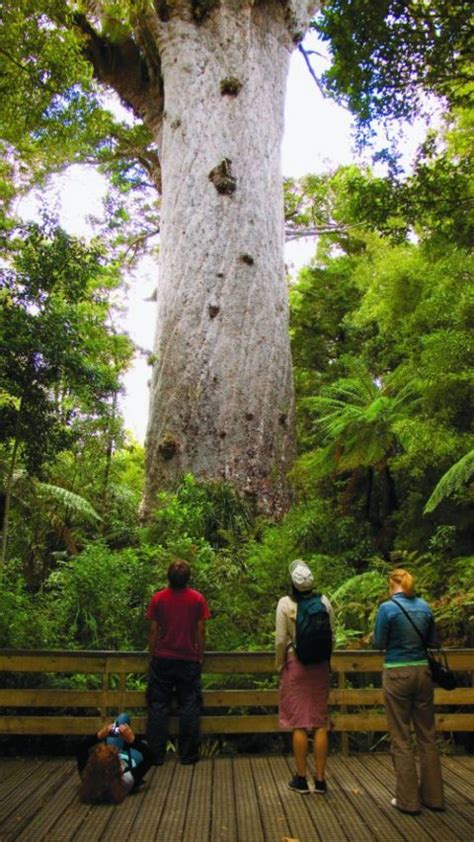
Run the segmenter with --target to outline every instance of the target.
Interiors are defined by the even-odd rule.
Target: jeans
[[[435,735],[433,695],[433,684],[428,666],[411,666],[383,669],[383,685],[385,709],[390,729],[392,758],[396,777],[396,795],[397,805],[400,809],[412,812],[419,810],[422,803],[433,808],[444,808],[444,798],[440,762]],[[420,781],[418,782],[414,752],[412,747],[410,728],[412,722],[414,728],[420,764]]]
[[[182,763],[187,764],[196,762],[199,758],[200,736],[199,721],[202,701],[201,692],[201,665],[197,662],[153,657],[150,663],[147,694],[148,710],[147,739],[157,763],[162,762],[165,758],[168,735],[168,720],[173,693],[175,690],[179,707],[179,725],[178,752]]]

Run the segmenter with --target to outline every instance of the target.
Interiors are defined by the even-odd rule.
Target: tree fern
[[[77,517],[89,520],[101,520],[99,515],[91,504],[84,498],[76,494],[65,488],[47,483],[36,482],[35,487],[38,498],[45,500],[49,499],[60,503],[70,510],[71,513]]]
[[[405,418],[414,405],[416,399],[414,383],[409,383],[395,394],[391,394],[388,388],[380,386],[368,373],[358,377],[341,379],[325,389],[322,394],[306,400],[305,405],[318,414],[314,425],[320,427],[324,435],[323,443],[327,445],[335,441],[338,446],[337,466],[332,466],[339,472],[356,469],[363,466],[377,466],[385,462],[393,449],[396,437],[394,427],[395,423],[401,418]]]
[[[433,511],[443,499],[457,492],[461,491],[465,484],[469,482],[474,473],[474,450],[471,450],[453,465],[449,469],[441,478],[432,493],[424,509],[424,515]]]

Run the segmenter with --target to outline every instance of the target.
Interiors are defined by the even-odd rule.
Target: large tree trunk
[[[283,256],[283,211],[280,151],[283,130],[285,87],[289,58],[296,40],[301,37],[308,18],[305,3],[293,17],[281,2],[263,3],[253,6],[232,2],[219,5],[201,25],[182,11],[154,29],[161,60],[165,107],[159,142],[162,173],[161,248],[158,293],[158,317],[147,446],[147,481],[144,508],[146,514],[153,507],[157,491],[173,484],[188,471],[200,479],[227,480],[254,499],[260,511],[280,514],[288,504],[286,474],[293,460],[293,381],[289,346],[287,294]]]
[[[162,174],[161,252],[158,291],[158,318],[147,445],[147,480],[143,508],[145,517],[152,510],[158,490],[172,486],[188,471],[199,479],[226,480],[251,497],[262,512],[280,514],[288,505],[287,473],[294,456],[292,371],[289,347],[287,301],[283,255],[283,209],[280,161],[286,79],[290,53],[305,33],[318,0],[155,0],[155,4],[128,3],[133,33],[121,39],[108,36],[110,21],[108,0],[96,0],[94,23],[80,12],[73,17],[83,37],[83,50],[101,81],[113,87],[149,129],[157,144]],[[149,169],[157,185],[161,182],[154,149]]]

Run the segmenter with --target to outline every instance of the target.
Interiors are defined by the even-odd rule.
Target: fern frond
[[[58,502],[70,510],[75,516],[83,518],[87,520],[101,520],[99,515],[91,504],[84,498],[62,487],[46,483],[36,482],[35,487],[39,497],[45,499],[49,498]]]
[[[424,509],[424,515],[432,512],[439,504],[442,500],[451,495],[462,490],[463,486],[468,483],[474,473],[474,450],[471,450],[455,463],[451,467],[441,478],[432,493]]]

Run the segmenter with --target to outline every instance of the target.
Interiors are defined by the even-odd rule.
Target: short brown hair
[[[186,586],[190,578],[191,572],[189,564],[185,561],[176,558],[170,565],[168,569],[167,574],[169,584],[172,589],[180,589]]]

